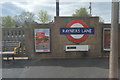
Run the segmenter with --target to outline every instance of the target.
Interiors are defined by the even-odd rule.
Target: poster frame
[[[105,44],[104,42],[104,38],[105,34],[104,36],[105,30],[110,30],[111,33],[111,28],[103,28],[103,51],[110,51],[110,48],[105,48],[104,45]]]
[[[35,53],[50,53],[51,51],[51,29],[47,27],[48,28],[34,28],[34,48],[35,50],[34,49]],[[49,29],[49,51],[45,52],[37,52],[36,49],[36,43],[35,30],[37,29]]]

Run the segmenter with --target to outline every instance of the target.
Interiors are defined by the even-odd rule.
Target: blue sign
[[[94,34],[94,28],[60,28],[60,34]]]

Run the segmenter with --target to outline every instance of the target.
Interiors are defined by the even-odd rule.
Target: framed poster
[[[103,35],[103,47],[104,51],[110,51],[110,28],[104,28]]]
[[[35,52],[50,52],[50,29],[36,29],[34,30],[35,34]]]

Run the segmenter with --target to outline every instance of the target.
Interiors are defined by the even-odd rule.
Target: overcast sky
[[[55,2],[56,3],[55,1],[57,0],[2,0],[0,3],[0,9],[1,11],[0,16],[13,16],[18,15],[23,11],[27,11],[32,12],[36,14],[37,14],[39,10],[44,9],[42,10],[47,10],[50,15],[51,15],[52,18],[52,20],[55,15],[56,9],[55,4],[56,6]],[[90,0],[60,0],[60,16],[71,16],[75,11],[77,9],[85,7],[87,10],[89,14],[89,8],[88,10],[89,4],[89,2],[93,0],[88,1]],[[92,2],[92,15],[95,16],[100,16],[103,21],[104,19],[104,22],[109,23],[110,23],[111,19],[111,0],[102,0],[104,1],[100,0],[101,1],[97,0],[97,2],[93,1],[95,2]]]

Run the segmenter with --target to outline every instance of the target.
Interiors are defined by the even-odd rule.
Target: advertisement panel
[[[35,32],[35,52],[50,52],[50,29],[36,29],[34,30]]]
[[[104,51],[110,51],[110,28],[104,28],[104,29],[103,33],[104,31],[103,37],[104,35],[103,42],[103,47]]]

